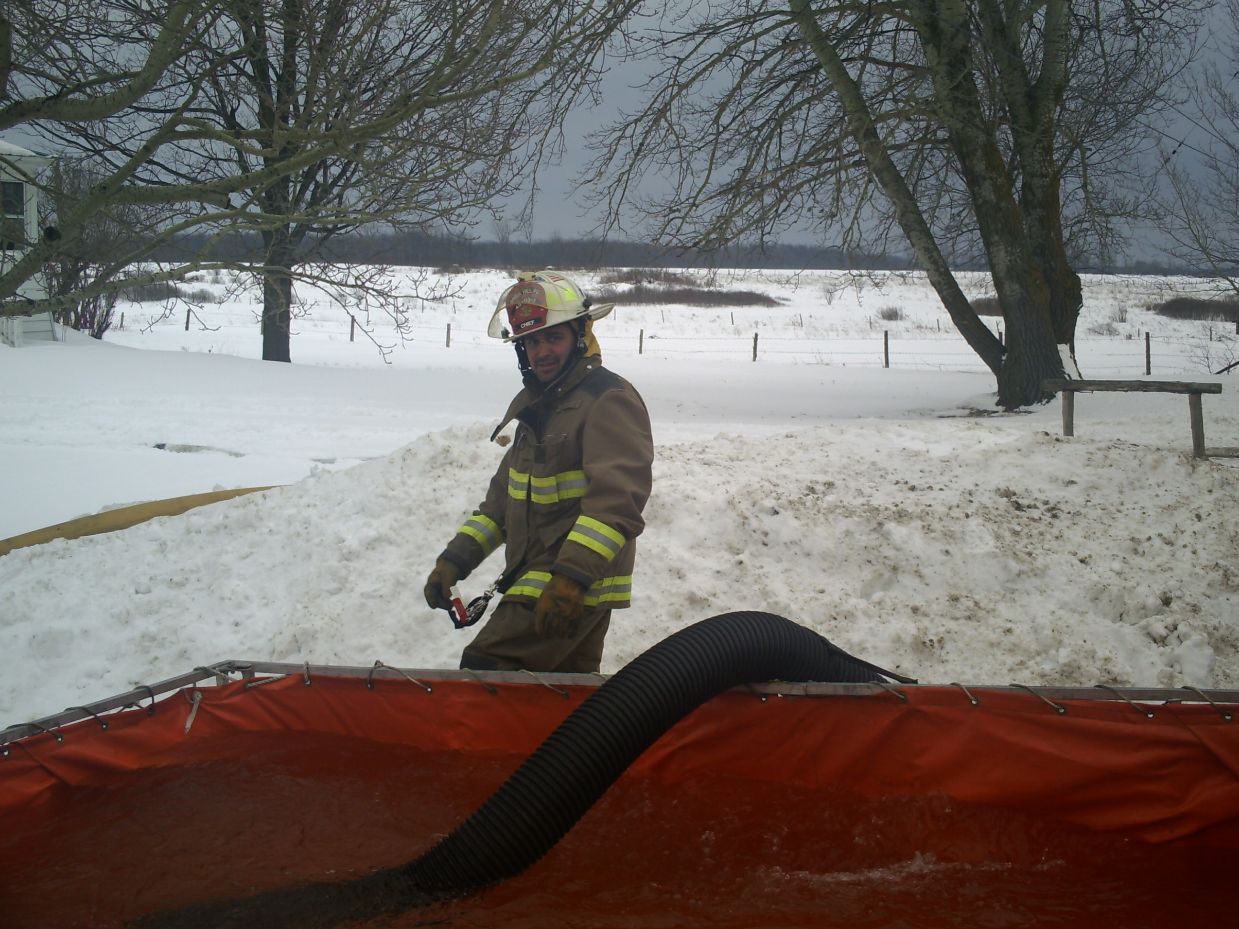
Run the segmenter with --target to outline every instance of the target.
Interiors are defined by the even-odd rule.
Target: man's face
[[[531,334],[523,338],[529,363],[534,374],[540,383],[546,384],[555,379],[562,371],[575,345],[576,339],[575,334],[569,324],[564,323]]]

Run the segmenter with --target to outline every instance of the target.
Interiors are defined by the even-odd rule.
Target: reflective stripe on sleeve
[[[584,601],[587,607],[626,605],[630,603],[632,584],[632,576],[628,575],[603,578],[593,584],[587,592]]]
[[[497,523],[485,515],[479,513],[473,515],[459,528],[458,533],[463,534],[475,540],[482,549],[484,557],[489,555],[502,543],[504,538],[502,530]]]
[[[583,515],[578,518],[566,541],[576,542],[603,556],[609,561],[615,557],[626,543],[625,537],[615,529],[598,520]]]
[[[544,590],[551,577],[550,572],[538,571],[530,571],[521,576],[506,592],[506,596],[522,596],[538,598]]]
[[[631,596],[632,575],[603,577],[592,584],[585,594],[584,603],[586,607],[593,608],[601,606],[616,607],[629,605]],[[536,599],[540,597],[551,577],[551,573],[543,571],[529,571],[522,575],[506,592],[505,596],[521,596]]]

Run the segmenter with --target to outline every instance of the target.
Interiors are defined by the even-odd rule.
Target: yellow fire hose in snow
[[[272,489],[271,485],[215,491],[159,500],[117,508],[22,534],[0,541],[0,556],[17,549],[46,543],[58,539],[71,539],[124,529],[157,517],[179,515],[192,509],[247,494]]]

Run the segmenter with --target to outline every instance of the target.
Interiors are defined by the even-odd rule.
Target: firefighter
[[[505,571],[494,587],[504,595],[491,617],[461,655],[462,669],[597,672],[612,609],[629,607],[637,537],[644,527],[642,511],[650,493],[653,449],[649,417],[642,398],[628,381],[603,367],[591,324],[611,312],[612,304],[593,305],[573,280],[553,270],[525,273],[501,295],[487,334],[513,344],[524,384],[491,439],[515,420],[515,433],[481,503],[440,554],[423,590],[430,607],[450,609],[451,589],[502,544],[505,548]]]

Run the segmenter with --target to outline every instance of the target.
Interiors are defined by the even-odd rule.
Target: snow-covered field
[[[649,405],[658,449],[647,531],[640,541],[633,609],[615,614],[603,670],[611,672],[682,625],[731,609],[763,609],[799,620],[861,657],[930,682],[1239,686],[1239,460],[1192,460],[1186,398],[1159,394],[1093,394],[1077,398],[1075,438],[1062,438],[1059,402],[1024,413],[996,413],[993,380],[963,346],[923,280],[855,278],[826,273],[720,275],[719,285],[771,293],[779,308],[620,307],[597,327],[607,365],[635,383]],[[485,325],[508,275],[492,271],[456,277],[450,298],[421,301],[408,281],[394,280],[412,341],[401,340],[376,308],[368,321],[381,353],[332,300],[304,290],[288,365],[261,362],[254,292],[187,311],[127,303],[124,326],[100,343],[77,336],[58,344],[0,348],[0,539],[120,505],[220,488],[286,485],[111,534],[17,550],[0,558],[0,728],[227,658],[453,668],[468,635],[425,607],[419,591],[436,554],[479,498],[501,452],[487,437],[519,383],[511,348],[485,339]],[[1239,379],[1209,374],[1236,358],[1235,335],[1223,324],[1175,322],[1148,313],[1147,303],[1202,286],[1183,279],[1089,277],[1077,351],[1085,377],[1142,378],[1148,348],[1153,378],[1221,381],[1223,394],[1203,398],[1207,443],[1239,446]],[[500,570],[497,556],[463,587],[476,595]],[[226,281],[206,276],[193,287],[223,292]]]

